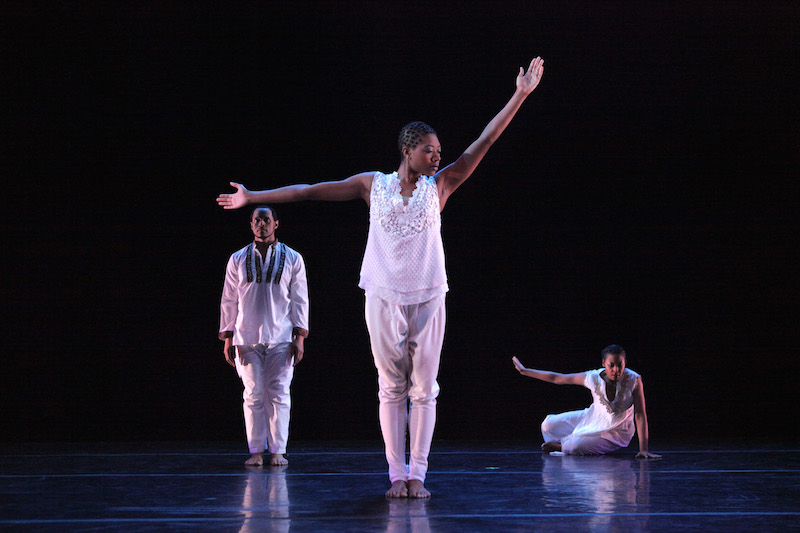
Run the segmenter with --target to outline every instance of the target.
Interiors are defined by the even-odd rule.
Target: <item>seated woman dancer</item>
[[[626,353],[620,345],[610,345],[602,351],[603,368],[579,373],[566,374],[526,368],[516,357],[511,358],[519,374],[556,384],[582,385],[592,391],[593,404],[586,409],[547,416],[540,427],[545,441],[541,449],[546,452],[560,452],[570,455],[594,455],[605,454],[629,445],[635,432],[639,435],[639,450],[635,458],[646,459],[657,459],[662,456],[649,452],[649,434],[642,379],[638,373],[626,368]]]

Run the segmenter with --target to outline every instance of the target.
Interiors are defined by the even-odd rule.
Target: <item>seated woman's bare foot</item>
[[[560,442],[550,441],[551,442],[546,442],[542,444],[541,448],[543,452],[548,452],[561,451],[561,444]]]
[[[273,453],[271,455],[270,466],[283,466],[288,465],[288,461],[283,454]]]
[[[245,465],[250,466],[263,466],[264,460],[263,453],[253,453],[251,457],[245,462]]]
[[[408,497],[408,487],[405,481],[400,480],[393,482],[389,490],[385,493],[386,497],[393,498],[404,498]]]
[[[408,480],[408,496],[411,498],[427,498],[431,497],[431,493],[425,488],[423,482],[419,480]]]

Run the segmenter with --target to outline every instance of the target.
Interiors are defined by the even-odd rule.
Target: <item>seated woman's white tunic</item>
[[[582,410],[547,416],[542,424],[542,432],[545,442],[560,442],[564,453],[577,455],[606,453],[629,445],[635,432],[633,397],[633,392],[640,377],[636,372],[626,369],[617,383],[616,397],[609,403],[606,391],[606,383],[600,375],[603,369],[587,371],[583,385],[591,391],[594,400],[590,407]]]

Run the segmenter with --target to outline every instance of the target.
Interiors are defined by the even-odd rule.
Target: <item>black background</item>
[[[545,58],[544,79],[470,180],[450,199],[442,217],[449,276],[448,326],[441,366],[437,438],[517,438],[539,443],[538,424],[545,414],[588,406],[590,396],[579,387],[558,387],[519,377],[509,361],[516,354],[529,366],[567,372],[598,367],[601,348],[615,342],[627,349],[629,366],[644,375],[653,442],[738,439],[782,441],[797,439],[798,327],[798,62],[800,5],[795,2],[725,2],[552,2],[205,4],[170,3],[18,4],[2,16],[4,206],[2,211],[4,312],[0,437],[4,440],[95,440],[242,439],[240,381],[223,359],[217,334],[219,298],[227,256],[250,240],[246,211],[222,211],[213,200],[234,179],[256,188],[339,179],[361,171],[397,168],[396,134],[407,121],[424,120],[437,129],[447,163],[456,158],[512,94],[517,70],[537,54]],[[378,439],[376,385],[357,281],[369,217],[363,201],[280,205],[281,239],[305,255],[312,299],[311,334],[293,385],[293,439]]]

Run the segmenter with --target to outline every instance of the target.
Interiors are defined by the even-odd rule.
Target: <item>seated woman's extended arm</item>
[[[583,385],[586,374],[585,372],[568,374],[564,374],[555,372],[539,370],[527,368],[521,363],[517,357],[513,357],[512,360],[516,368],[520,374],[547,382],[562,385],[562,384]]]

